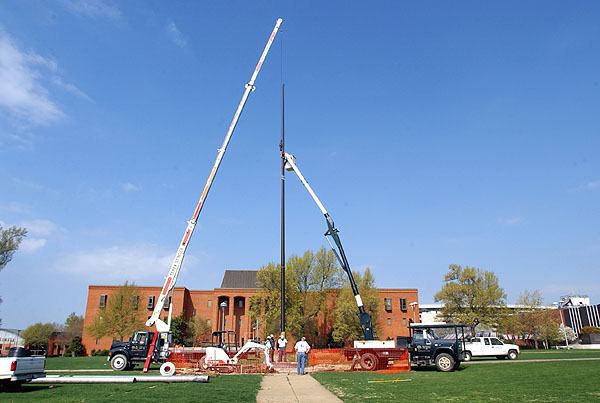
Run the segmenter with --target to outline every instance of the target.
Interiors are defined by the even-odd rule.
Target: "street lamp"
[[[224,311],[228,304],[227,301],[222,301],[220,305],[222,312],[222,330],[225,330],[225,315]]]
[[[418,304],[418,302],[412,302],[409,304],[412,308],[413,312],[413,322],[416,322],[415,313],[415,309],[417,308],[415,308]]]

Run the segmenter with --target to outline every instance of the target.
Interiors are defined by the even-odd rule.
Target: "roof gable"
[[[243,289],[257,289],[257,270],[226,270],[223,278],[222,283],[220,288]]]

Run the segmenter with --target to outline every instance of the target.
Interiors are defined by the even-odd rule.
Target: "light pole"
[[[222,301],[220,305],[222,312],[222,329],[224,332],[225,328],[225,315],[224,311],[228,304],[227,305],[227,301]]]
[[[412,308],[413,312],[413,322],[417,323],[416,322],[415,313],[416,308],[415,308],[418,304],[418,302],[412,302],[409,304]]]

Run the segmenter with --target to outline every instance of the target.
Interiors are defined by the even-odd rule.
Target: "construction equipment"
[[[244,358],[253,349],[265,349],[266,345],[255,342],[250,340],[244,344],[244,346],[231,358],[224,348],[218,347],[206,347],[206,354],[200,361],[200,368],[204,370],[213,370],[217,372],[227,373],[234,372],[240,359]],[[273,368],[273,364],[269,364],[269,371]],[[269,354],[266,351],[265,354]]]
[[[295,163],[295,157],[285,152],[284,157],[286,161],[286,170],[295,172],[323,214],[327,223],[328,229],[324,234],[342,268],[348,276],[359,310],[359,317],[365,340],[374,340],[370,314],[366,312],[364,307],[357,287],[338,234],[339,230],[336,228],[332,219],[300,171]],[[337,250],[331,243],[328,237],[331,237],[337,246]]]
[[[388,367],[388,362],[400,359],[407,359],[407,349],[397,348],[393,340],[382,341],[374,340],[370,313],[366,312],[343,248],[338,234],[339,230],[336,228],[332,219],[296,165],[294,156],[284,152],[282,155],[286,162],[286,170],[295,172],[304,186],[311,196],[326,219],[328,229],[324,234],[330,245],[339,263],[348,276],[355,299],[359,310],[358,314],[361,326],[364,336],[364,340],[354,342],[354,348],[350,348],[344,349],[344,353],[349,359],[353,359],[352,369],[356,362],[360,362],[361,367],[366,370],[384,369]],[[335,246],[332,244],[329,238],[333,239]]]
[[[154,340],[148,351],[143,372],[147,372],[151,361],[154,359],[154,349],[159,333],[170,332],[171,305],[169,308],[169,319],[167,323],[160,319],[160,314],[165,304],[168,295],[173,289],[180,271],[185,254],[187,248],[206,198],[211,187],[229,142],[251,91],[255,89],[254,83],[282,22],[282,19],[278,19],[249,82],[245,86],[245,90],[231,122],[222,145],[218,150],[218,154],[207,180],[205,186],[191,218],[189,221],[180,244],[169,271],[151,317],[146,321],[146,326],[150,327],[156,324],[157,331],[154,335]]]

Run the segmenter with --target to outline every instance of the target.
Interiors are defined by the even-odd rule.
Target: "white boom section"
[[[254,90],[254,83],[282,22],[282,19],[278,19],[249,82],[245,85],[245,90],[228,130],[206,183],[203,191],[195,209],[192,217],[188,223],[187,227],[177,252],[175,256],[152,315],[146,322],[146,326],[151,326],[156,323],[158,332],[169,331],[169,325],[160,319],[160,314],[168,294],[175,285],[185,254],[190,239],[196,225],[197,220],[218,169],[227,147],[244,107],[250,92]]]
[[[289,170],[293,169],[293,170],[297,175],[323,214],[324,215],[328,215],[328,214],[324,207],[308,183],[298,168],[295,163],[295,158],[292,154],[285,153],[286,162],[292,169],[287,168],[287,164],[285,169]]]

